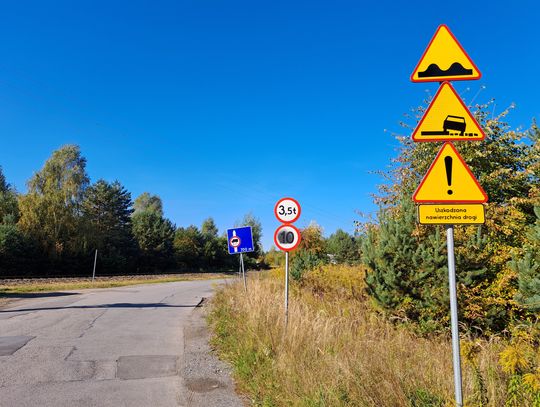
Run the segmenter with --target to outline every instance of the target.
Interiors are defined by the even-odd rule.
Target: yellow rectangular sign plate
[[[427,225],[430,224],[434,225],[445,224],[481,224],[485,223],[485,210],[484,205],[480,204],[421,204],[417,206],[418,212],[418,223]]]

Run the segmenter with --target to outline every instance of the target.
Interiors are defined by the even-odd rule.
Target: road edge
[[[210,333],[205,317],[207,300],[204,296],[190,314],[189,323],[184,328],[184,355],[181,365],[180,372],[184,389],[185,397],[181,405],[188,407],[202,406],[209,407],[243,407],[249,405],[247,400],[235,392],[235,384],[232,378],[232,368],[225,362],[220,360],[212,350],[209,343]]]

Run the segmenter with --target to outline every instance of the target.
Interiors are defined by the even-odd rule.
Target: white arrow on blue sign
[[[252,229],[249,225],[246,227],[240,227],[227,230],[227,234],[228,246],[229,254],[235,254],[251,252],[255,251],[253,242]]]

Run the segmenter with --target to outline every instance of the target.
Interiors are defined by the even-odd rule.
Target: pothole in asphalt
[[[6,336],[4,337],[0,337],[0,356],[6,356],[11,355],[24,346],[32,339],[35,337],[31,336]]]
[[[223,383],[217,380],[208,378],[193,378],[191,379],[186,379],[186,387],[191,391],[198,393],[205,393],[221,388],[225,387]]]
[[[171,355],[139,355],[135,356],[121,356],[117,361],[117,378],[126,380],[151,378],[173,376],[177,374],[177,356]]]

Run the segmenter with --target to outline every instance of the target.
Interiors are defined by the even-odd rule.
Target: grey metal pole
[[[242,252],[240,255],[240,260],[242,272],[243,277],[244,287],[244,288],[247,293],[247,285],[245,272],[245,268],[243,258]]]
[[[450,304],[451,318],[452,345],[455,394],[456,406],[463,407],[462,385],[461,370],[460,351],[457,298],[454,250],[454,228],[452,224],[447,227],[447,241],[448,261],[449,283]]]
[[[288,307],[289,287],[289,252],[285,252],[285,324],[287,327],[288,323]]]
[[[93,271],[92,279],[92,283],[94,282],[96,269],[97,259],[98,250],[96,248],[95,255]]]

